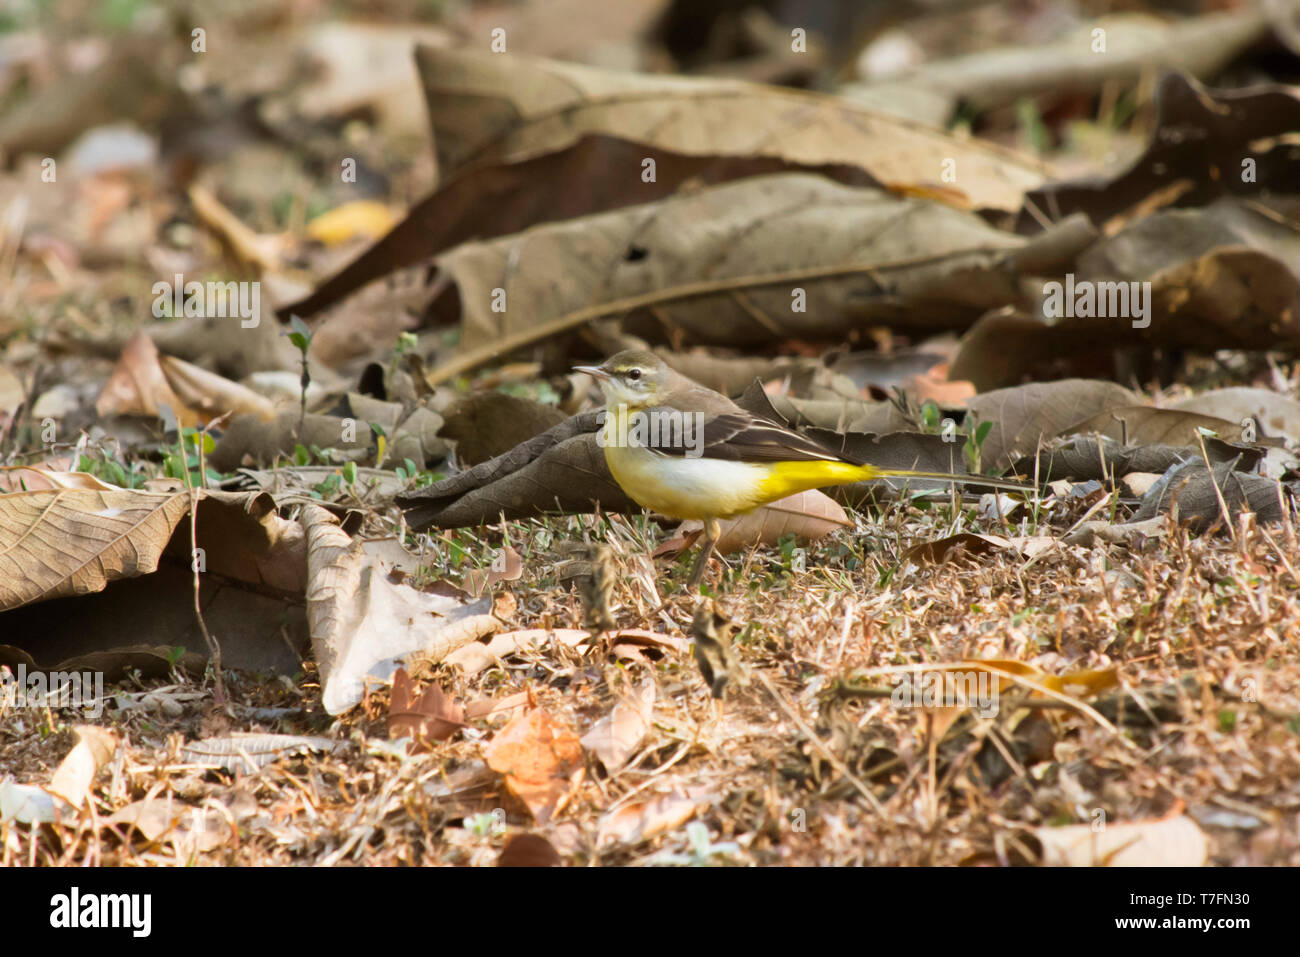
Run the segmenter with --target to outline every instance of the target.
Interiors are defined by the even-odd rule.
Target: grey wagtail
[[[890,477],[921,478],[982,484],[1026,490],[1024,485],[977,475],[880,468],[848,459],[798,433],[747,412],[726,397],[674,371],[655,354],[642,350],[625,350],[596,366],[574,367],[598,380],[606,400],[606,415],[600,439],[611,474],[626,493],[641,506],[673,518],[703,520],[706,539],[687,586],[697,587],[721,532],[719,520],[741,515],[775,500],[806,490]]]

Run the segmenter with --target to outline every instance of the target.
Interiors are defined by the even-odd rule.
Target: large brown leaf
[[[987,309],[1018,301],[1020,294],[1012,266],[1025,239],[993,228],[977,216],[921,199],[900,198],[878,189],[847,187],[820,177],[790,172],[724,184],[645,205],[534,228],[526,236],[463,245],[436,260],[457,288],[463,347],[468,355],[496,354],[560,333],[598,316],[654,307],[658,324],[666,322],[701,342],[747,346],[786,338],[835,338],[869,323],[899,323],[920,330],[966,327]],[[465,367],[454,362],[433,372],[433,385]]]
[[[8,639],[32,653],[42,663],[107,655],[95,668],[119,672],[125,662],[152,672],[142,661],[159,662],[163,675],[171,666],[166,652],[178,646],[206,655],[207,648],[194,616],[194,567],[198,565],[204,620],[221,645],[226,666],[262,670],[297,671],[301,661],[290,647],[306,648],[307,630],[301,604],[306,581],[305,539],[299,524],[280,518],[270,495],[203,491],[198,502],[198,555],[192,552],[186,493],[124,490],[61,489],[0,496],[0,621]],[[166,646],[158,653],[133,650],[134,646]]]
[[[565,148],[585,133],[599,132],[695,155],[773,155],[804,164],[843,163],[861,166],[882,183],[940,184],[945,161],[954,160],[959,173],[957,195],[972,206],[1008,210],[1018,209],[1025,191],[1041,184],[1044,172],[1039,164],[998,147],[972,140],[960,141],[946,134],[833,97],[729,80],[628,74],[515,55],[507,57],[485,52],[419,47],[416,57],[424,83],[441,168],[530,156]],[[629,176],[640,178],[640,165],[626,170]]]
[[[399,225],[305,298],[277,310],[283,320],[294,314],[306,318],[328,307],[366,284],[471,240],[481,241],[516,233],[539,223],[564,220],[671,197],[684,185],[706,186],[751,176],[800,170],[851,185],[880,185],[859,166],[843,164],[798,164],[776,156],[692,155],[594,133],[554,152],[515,161],[482,165],[460,171],[414,207]],[[655,161],[656,180],[645,183],[640,176],[610,176],[608,170],[639,169],[646,158]]]
[[[189,496],[185,493],[160,493],[121,489],[112,490],[62,489],[13,493],[0,496],[0,612],[55,598],[101,591],[110,581],[152,573],[157,569],[159,559],[179,521],[189,512]]]

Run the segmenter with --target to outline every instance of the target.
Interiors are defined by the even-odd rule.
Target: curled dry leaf
[[[774,501],[742,516],[720,522],[722,534],[715,546],[719,552],[730,553],[761,545],[777,545],[786,535],[793,535],[801,542],[816,542],[838,528],[854,526],[841,505],[819,490],[809,490]],[[678,555],[693,543],[703,528],[703,523],[688,519],[680,524],[673,538],[663,543],[654,553],[655,557]]]
[[[1181,815],[1171,818],[1125,823],[1104,823],[1098,828],[1088,825],[1037,828],[1032,832],[1044,849],[1041,864],[1047,866],[1091,867],[1096,866],[1124,867],[1128,866],[1203,867],[1208,855],[1208,842],[1204,833],[1192,818]]]
[[[734,551],[754,545],[776,545],[784,536],[792,534],[799,540],[805,542],[818,541],[838,528],[854,526],[844,509],[827,495],[817,490],[808,490],[772,502],[747,514],[721,522],[722,534],[716,547],[723,552]]]
[[[459,291],[462,344],[468,356],[499,352],[561,333],[601,316],[649,308],[695,341],[746,347],[787,338],[834,338],[867,322],[904,322],[923,315],[928,328],[966,329],[985,311],[1019,301],[1013,260],[1027,240],[992,228],[977,216],[923,200],[901,199],[879,189],[849,187],[804,173],[784,173],[727,183],[641,206],[535,227],[528,233],[529,256],[518,258],[515,237],[462,245],[437,258],[438,267]],[[511,292],[535,304],[527,311],[492,312],[490,292],[508,277]],[[790,284],[806,289],[808,311],[790,311]],[[889,295],[863,295],[863,282],[888,283]],[[464,369],[450,363],[431,376],[434,385]],[[644,251],[628,262],[628,248]]]
[[[60,764],[47,788],[49,792],[76,808],[81,808],[89,794],[90,787],[99,770],[111,757],[119,742],[115,733],[104,728],[91,725],[78,725],[73,728],[77,736],[77,743]]]
[[[238,383],[178,358],[159,354],[152,339],[142,330],[128,341],[114,370],[96,402],[96,410],[100,416],[127,414],[159,417],[163,406],[170,407],[182,426],[192,426],[207,422],[227,413],[250,414],[264,420],[274,419],[275,405],[267,398]]]
[[[437,683],[431,683],[417,694],[412,680],[403,668],[399,668],[394,675],[387,725],[389,739],[408,738],[413,741],[413,753],[427,751],[429,743],[448,739],[464,726],[465,711],[457,703],[448,697]]]
[[[196,411],[200,420],[206,422],[228,413],[253,415],[265,421],[274,419],[277,411],[272,401],[245,386],[180,359],[165,355],[160,357],[161,367],[174,393],[187,407]]]
[[[162,368],[158,351],[152,339],[143,332],[138,332],[127,342],[111,375],[96,401],[96,412],[102,417],[118,414],[135,414],[158,417],[163,406],[169,406],[182,426],[193,426],[199,423],[199,413],[180,400],[173,390]]]
[[[1172,405],[1174,409],[1216,417],[1244,427],[1247,419],[1255,419],[1260,436],[1285,438],[1291,444],[1300,443],[1300,403],[1285,395],[1267,389],[1238,387],[1215,390],[1182,400]]]
[[[186,762],[246,773],[250,773],[285,757],[309,751],[333,751],[339,743],[327,737],[255,733],[237,733],[228,737],[209,738],[189,743],[182,748],[181,756]]]
[[[486,53],[421,46],[416,55],[438,147],[440,168],[451,169],[466,163],[532,156],[565,148],[585,133],[598,132],[690,154],[754,154],[756,142],[763,152],[801,163],[845,163],[865,168],[878,182],[915,183],[918,169],[939,169],[945,158],[961,157],[963,200],[979,207],[1018,210],[1024,192],[1042,182],[1044,170],[1035,162],[976,140],[959,141],[943,132],[880,113],[839,98],[725,79],[636,75],[517,55],[505,58]]]
[[[232,839],[231,821],[219,809],[194,807],[175,800],[170,794],[164,797],[147,798],[125,806],[103,821],[103,825],[135,828],[150,842],[166,841],[183,853],[203,853],[216,849]]]
[[[708,788],[692,787],[623,806],[603,816],[597,826],[597,848],[612,844],[638,845],[675,828],[686,822],[698,811],[714,802],[718,796]]]
[[[1167,473],[1150,488],[1132,519],[1132,523],[1141,523],[1165,513],[1176,516],[1180,524],[1186,524],[1195,532],[1200,533],[1223,521],[1225,509],[1230,522],[1241,512],[1254,512],[1260,523],[1282,521],[1284,504],[1289,496],[1287,488],[1275,480],[1264,476],[1235,470],[1233,462],[1218,463],[1211,474],[1202,461],[1189,461],[1184,465]]]
[[[71,471],[53,471],[37,466],[2,466],[0,470],[0,491],[28,491],[62,489],[114,490],[120,487],[108,484],[90,473]]]
[[[650,678],[618,701],[610,713],[600,719],[581,739],[582,746],[593,752],[611,774],[621,769],[639,748],[651,725],[656,692],[655,682]]]
[[[1146,406],[1123,406],[1109,409],[1079,422],[1064,430],[1062,434],[1097,434],[1120,442],[1127,446],[1157,445],[1195,447],[1202,429],[1209,430],[1222,440],[1235,441],[1242,437],[1243,429],[1242,424],[1185,410],[1163,409]]]
[[[1042,441],[1056,436],[1082,419],[1122,405],[1131,405],[1135,398],[1130,391],[1114,383],[1095,380],[1067,379],[1054,382],[1034,383],[994,390],[976,396],[967,402],[967,409],[982,422],[992,422],[993,426],[981,447],[982,461],[988,466],[1007,467],[1023,456],[1035,454]]]
[[[464,581],[466,590],[472,595],[477,596],[502,581],[517,581],[523,576],[523,560],[515,549],[507,545],[497,552],[488,569],[473,569],[466,574]]]
[[[582,747],[576,735],[556,723],[544,709],[538,708],[512,719],[487,745],[486,760],[492,769],[503,775],[510,791],[524,803],[539,824],[547,823],[573,785],[573,779],[582,769]]]
[[[312,644],[321,674],[324,706],[329,713],[338,714],[362,700],[366,680],[389,681],[401,660],[417,654],[430,662],[440,661],[456,649],[500,628],[500,622],[493,614],[490,597],[468,604],[456,597],[427,593],[391,580],[384,561],[367,556],[360,541],[353,541],[339,526],[336,517],[318,506],[306,505],[301,518],[307,534],[308,560],[307,605]]]

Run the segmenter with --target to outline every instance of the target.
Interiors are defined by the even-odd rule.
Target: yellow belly
[[[757,464],[684,456],[663,455],[642,447],[606,445],[606,461],[615,479],[627,494],[640,505],[671,517],[692,519],[727,518],[750,511],[764,504],[808,489],[860,481],[872,477],[870,468],[842,462],[784,462]]]

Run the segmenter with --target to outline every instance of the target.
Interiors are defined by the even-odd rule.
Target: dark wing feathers
[[[844,461],[842,456],[807,437],[769,421],[742,411],[711,416],[703,425],[703,457],[734,461],[802,461],[811,460]],[[678,455],[694,454],[700,447],[700,440],[690,429],[692,419],[689,415],[684,418],[682,441],[677,441],[678,435],[660,435],[658,440],[646,443],[660,453]]]

